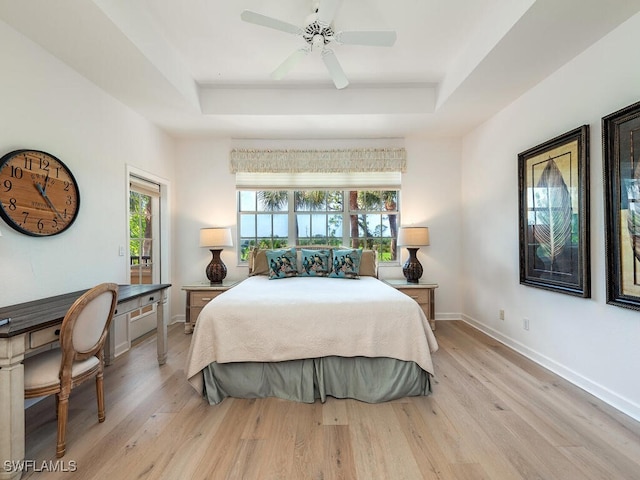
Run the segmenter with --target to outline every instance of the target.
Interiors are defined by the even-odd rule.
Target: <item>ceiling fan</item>
[[[302,27],[248,10],[242,12],[241,19],[247,22],[274,29],[302,37],[307,44],[294,52],[272,72],[271,77],[275,79],[281,79],[300,61],[307,55],[314,51],[319,51],[323,61],[337,89],[345,88],[349,83],[347,78],[336,56],[331,48],[332,44],[341,44],[375,46],[392,46],[396,41],[396,31],[345,31],[335,32],[333,26],[333,19],[342,0],[314,0],[312,4],[312,14],[307,17]]]

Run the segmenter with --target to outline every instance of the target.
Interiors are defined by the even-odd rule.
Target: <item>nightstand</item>
[[[219,284],[211,284],[207,282],[196,283],[182,286],[182,290],[186,290],[186,305],[185,328],[185,334],[192,333],[196,323],[199,314],[204,306],[217,296],[238,284],[239,280],[226,280]]]
[[[436,330],[435,319],[435,289],[438,288],[438,284],[421,281],[418,283],[411,283],[404,279],[380,279],[384,282],[395,288],[415,300],[422,308],[428,320],[432,330]]]

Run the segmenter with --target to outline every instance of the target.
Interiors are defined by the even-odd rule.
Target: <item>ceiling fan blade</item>
[[[330,25],[331,24],[340,5],[341,0],[321,0],[318,9],[318,20],[321,24]]]
[[[301,34],[301,28],[289,23],[248,10],[244,10],[241,14],[241,19],[247,22],[278,30],[293,34]]]
[[[280,80],[298,63],[309,53],[310,49],[308,48],[300,48],[292,53],[289,57],[272,72],[271,77],[276,80]]]
[[[337,89],[341,89],[346,87],[349,83],[343,70],[337,58],[332,50],[326,49],[322,51],[322,58]]]
[[[338,32],[335,36],[336,41],[343,44],[361,45],[370,46],[393,46],[396,40],[397,36],[395,31],[353,31],[351,32]]]

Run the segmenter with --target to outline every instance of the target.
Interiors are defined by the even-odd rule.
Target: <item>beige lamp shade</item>
[[[233,246],[231,232],[230,228],[222,227],[214,227],[210,228],[202,228],[200,231],[200,247],[215,248],[229,247]]]
[[[429,235],[429,231],[428,227],[402,227],[399,231],[397,242],[398,246],[411,247],[417,247],[428,246],[430,242]]]

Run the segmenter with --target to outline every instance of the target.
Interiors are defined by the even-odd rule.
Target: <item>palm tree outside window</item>
[[[241,263],[246,261],[251,248],[255,246],[262,248],[278,248],[294,245],[350,245],[355,248],[377,249],[380,263],[397,261],[397,235],[399,190],[295,190],[239,190],[238,195],[239,255]]]

